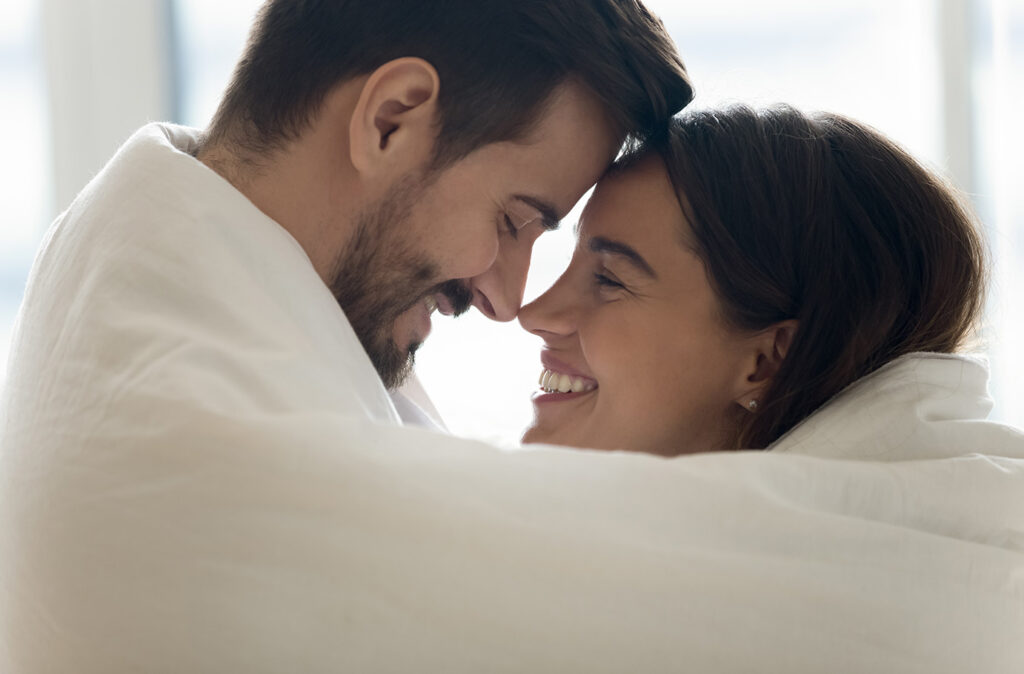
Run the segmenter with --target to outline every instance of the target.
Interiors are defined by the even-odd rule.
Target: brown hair
[[[558,84],[572,77],[590,89],[604,105],[612,122],[631,138],[641,140],[663,131],[670,117],[692,100],[693,92],[682,63],[663,25],[637,0],[320,0],[268,0],[259,12],[245,52],[209,129],[207,143],[228,142],[255,154],[272,151],[300,134],[315,116],[328,91],[338,83],[368,73],[395,58],[415,56],[432,63],[441,79],[439,132],[435,163],[443,166],[488,143],[516,140],[528,132]]]
[[[890,140],[865,125],[834,114],[807,115],[784,105],[758,111],[739,105],[725,110],[692,112],[672,121],[668,143],[661,148],[671,180],[693,232],[687,243],[703,261],[727,322],[739,330],[760,331],[786,319],[798,319],[799,327],[781,368],[761,397],[757,414],[744,414],[734,447],[764,448],[855,381],[903,354],[918,352],[954,352],[963,346],[982,310],[985,279],[985,247],[972,217],[952,188]]]

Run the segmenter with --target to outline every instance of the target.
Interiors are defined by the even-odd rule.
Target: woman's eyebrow
[[[560,225],[561,219],[556,210],[551,204],[541,199],[527,195],[517,194],[512,198],[526,204],[540,213],[542,221],[542,227],[546,230],[556,230]]]
[[[627,244],[603,237],[592,237],[589,242],[589,249],[595,253],[605,253],[618,255],[624,258],[628,261],[640,271],[654,279],[658,278],[657,274],[649,264],[637,251]]]

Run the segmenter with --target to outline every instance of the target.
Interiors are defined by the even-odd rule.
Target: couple
[[[978,360],[956,355],[980,309],[983,272],[979,235],[950,192],[887,139],[840,116],[742,108],[675,115],[693,95],[683,66],[661,24],[634,0],[270,3],[259,14],[246,53],[207,133],[156,124],[137,133],[51,228],[35,263],[13,346],[0,423],[0,670],[14,674],[49,671],[473,671],[1011,671],[1021,665],[1024,442],[1017,432],[986,421],[985,368]],[[429,331],[432,310],[458,314],[472,305],[495,320],[518,320],[547,343],[531,451],[513,453],[402,424],[390,391],[406,410],[410,356]],[[532,246],[596,182],[569,269],[546,295],[520,309]],[[550,444],[634,452],[560,450]]]

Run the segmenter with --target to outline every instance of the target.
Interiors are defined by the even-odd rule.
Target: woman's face
[[[757,389],[758,337],[731,330],[724,322],[701,260],[682,244],[689,231],[660,158],[648,157],[632,168],[600,181],[581,218],[576,249],[569,267],[550,290],[520,311],[522,327],[543,338],[541,390],[534,398],[535,420],[524,436],[524,442],[540,442],[601,449],[625,449],[668,455],[720,449]]]

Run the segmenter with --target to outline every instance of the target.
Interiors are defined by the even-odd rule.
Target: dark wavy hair
[[[672,120],[668,141],[658,147],[692,231],[683,242],[701,258],[727,324],[742,331],[760,331],[788,318],[799,321],[795,337],[780,368],[759,400],[757,414],[743,414],[732,447],[758,449],[768,446],[850,384],[897,357],[914,352],[956,352],[972,334],[983,307],[987,251],[971,213],[951,186],[877,131],[845,117],[827,113],[805,114],[786,105],[757,110],[737,105],[723,110],[693,111]]]
[[[436,165],[444,166],[489,143],[518,140],[529,132],[559,84],[571,79],[589,88],[604,107],[609,118],[628,138],[640,141],[653,134],[663,134],[669,118],[691,101],[694,92],[680,57],[662,22],[635,0],[267,0],[257,16],[247,46],[208,131],[208,144],[225,144],[256,155],[272,152],[299,135],[313,121],[327,93],[337,84],[370,73],[388,61],[410,56],[423,58],[435,67],[441,80]]]

